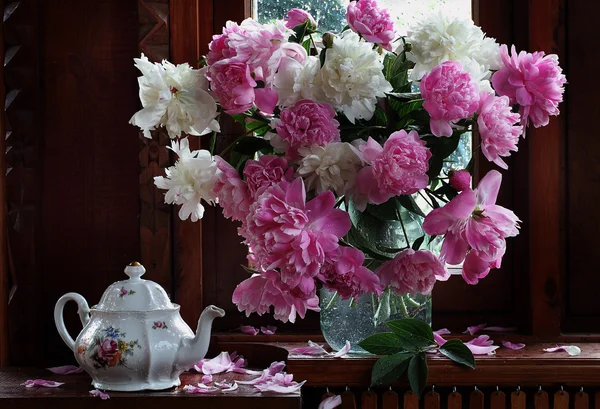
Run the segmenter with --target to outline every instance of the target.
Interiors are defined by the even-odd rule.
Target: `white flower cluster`
[[[172,149],[179,157],[175,165],[166,169],[166,177],[159,176],[154,178],[155,184],[158,188],[167,190],[165,197],[165,203],[182,205],[179,214],[180,220],[186,220],[189,216],[193,222],[203,218],[204,208],[200,202],[203,200],[213,205],[216,200],[216,196],[213,190],[216,179],[219,173],[217,165],[212,156],[207,150],[190,151],[188,138],[184,138],[180,142],[172,141]]]
[[[492,91],[489,80],[491,74],[490,70],[497,70],[503,67],[499,51],[499,46],[493,38],[485,37],[485,33],[469,19],[460,18],[441,12],[429,14],[424,20],[417,23],[409,32],[407,41],[412,46],[411,51],[407,53],[407,58],[416,63],[410,77],[414,80],[419,80],[436,66],[446,61],[459,61],[465,70],[470,73],[473,80],[479,82],[481,91]]]
[[[208,82],[205,75],[205,69],[201,70],[192,69],[187,63],[174,65],[167,61],[160,63],[151,63],[143,53],[140,59],[134,59],[135,65],[143,74],[138,79],[140,89],[139,94],[143,109],[134,114],[129,123],[141,128],[146,138],[151,138],[150,131],[162,126],[166,127],[168,134],[170,138],[177,138],[183,133],[194,135],[202,135],[212,131],[219,131],[219,124],[215,119],[217,115],[217,104],[208,92]]]
[[[290,106],[301,99],[309,99],[319,102],[326,102],[332,105],[336,110],[341,111],[353,123],[358,119],[370,120],[375,112],[375,107],[378,97],[385,97],[385,92],[392,92],[392,87],[384,77],[381,56],[373,48],[371,43],[360,41],[360,37],[355,32],[346,32],[341,36],[334,39],[332,48],[327,49],[323,68],[316,57],[307,57],[302,63],[288,57],[283,59],[274,81],[275,89],[279,95],[279,105],[284,106]]]

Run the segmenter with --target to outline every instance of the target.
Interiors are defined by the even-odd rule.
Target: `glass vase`
[[[333,292],[323,287],[320,292],[321,308],[320,316],[321,330],[325,339],[334,350],[338,350],[345,346],[346,340],[350,341],[351,347],[351,352],[360,353],[366,353],[366,351],[359,347],[358,343],[373,334],[383,332],[390,332],[384,321],[394,320],[406,318],[415,318],[426,322],[431,326],[431,295],[399,295],[388,289],[379,297],[373,294],[366,294],[354,300],[343,300]]]

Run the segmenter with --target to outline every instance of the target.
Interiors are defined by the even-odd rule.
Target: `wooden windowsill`
[[[301,392],[283,395],[258,393],[251,385],[240,385],[236,391],[225,393],[190,394],[182,391],[183,385],[200,383],[202,374],[192,373],[185,373],[180,376],[182,386],[163,391],[117,392],[107,391],[111,401],[103,402],[100,398],[91,396],[88,392],[94,388],[91,384],[91,379],[87,374],[55,375],[44,369],[6,367],[0,369],[0,408],[31,409],[57,407],[62,409],[99,408],[127,408],[164,409],[176,404],[178,409],[196,408],[211,409],[242,408],[247,409],[301,409]],[[21,385],[28,379],[46,379],[65,383],[58,388],[37,387],[27,388]],[[227,373],[213,376],[216,381],[250,380],[256,376]]]
[[[600,386],[600,341],[599,337],[572,336],[553,339],[549,342],[541,342],[539,338],[514,336],[510,337],[497,334],[491,336],[499,346],[502,340],[526,343],[525,349],[514,351],[501,346],[493,356],[476,356],[476,369],[472,370],[455,364],[446,358],[434,355],[428,357],[429,369],[428,383],[441,387],[448,387],[465,385],[490,386],[536,386],[540,385],[571,386]],[[294,380],[307,380],[306,387],[341,387],[345,386],[366,387],[370,384],[371,370],[378,357],[364,354],[349,354],[342,358],[299,356],[291,354],[287,356],[287,371],[294,374]],[[215,348],[223,350],[243,352],[247,346],[259,344],[275,347],[287,352],[296,347],[306,346],[306,342],[285,340],[290,336],[272,337],[258,337],[230,335],[216,336]],[[570,356],[565,352],[548,353],[542,350],[559,345],[578,345],[583,352],[578,356]],[[316,337],[312,337],[312,341],[319,341]]]

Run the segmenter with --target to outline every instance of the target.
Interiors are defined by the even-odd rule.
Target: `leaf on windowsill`
[[[469,348],[461,341],[456,339],[451,340],[447,341],[439,348],[440,353],[457,363],[467,366],[473,369],[475,368],[475,360],[473,355]]]
[[[409,365],[410,359],[415,355],[411,353],[397,353],[385,356],[379,359],[375,364],[372,371],[371,384],[372,386],[386,384],[390,384],[404,374]]]
[[[413,392],[419,397],[420,397],[425,387],[428,375],[428,371],[427,360],[425,352],[420,352],[412,357],[408,366],[408,372],[407,372],[409,383]]]

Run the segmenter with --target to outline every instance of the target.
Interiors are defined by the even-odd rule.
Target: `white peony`
[[[298,101],[302,99],[309,99],[316,102],[325,102],[326,98],[321,87],[319,77],[320,63],[317,57],[311,56],[307,57],[302,63],[293,58],[287,56],[282,58],[278,71],[275,75],[274,80],[274,90],[278,93],[279,97],[278,105],[282,107],[287,107],[292,106]]]
[[[184,138],[180,142],[172,141],[172,149],[179,157],[175,165],[165,169],[166,177],[159,176],[154,178],[155,184],[158,188],[167,190],[165,197],[165,203],[182,205],[179,214],[180,219],[185,220],[191,216],[191,220],[195,222],[203,217],[204,208],[200,202],[203,200],[212,205],[217,199],[213,191],[215,182],[220,172],[211,154],[206,150],[190,151],[188,139]]]
[[[200,135],[213,131],[219,131],[219,124],[215,119],[217,115],[217,106],[214,100],[207,91],[208,87],[208,82],[205,76],[205,69],[200,70],[192,69],[187,63],[176,66],[166,61],[159,63],[152,63],[142,54],[140,59],[134,59],[136,67],[143,73],[138,79],[140,90],[139,94],[143,109],[134,114],[130,121],[130,123],[142,129],[145,137],[151,138],[150,131],[164,125],[170,138],[177,138],[183,133],[194,135]]]
[[[489,79],[490,74],[489,69],[496,70],[502,67],[502,62],[500,57],[499,46],[493,38],[486,38],[481,28],[475,25],[472,20],[456,17],[440,11],[427,15],[424,20],[416,24],[409,32],[407,42],[411,44],[412,49],[407,54],[407,58],[416,63],[410,77],[414,80],[420,80],[425,73],[429,72],[436,66],[448,60],[461,62],[465,70],[471,74],[474,80],[485,81]],[[479,88],[485,88],[490,85],[481,82]]]
[[[384,97],[386,92],[392,92],[392,87],[383,75],[383,66],[380,55],[373,49],[371,43],[360,41],[360,37],[355,32],[346,32],[343,37],[335,37],[332,48],[327,49],[324,66],[320,69],[320,77],[323,89],[329,103],[337,110],[341,110],[352,123],[357,119],[372,119],[378,97]]]
[[[338,195],[343,195],[354,186],[358,169],[361,163],[358,152],[351,144],[342,142],[333,142],[324,146],[314,145],[309,148],[300,148],[298,151],[302,158],[299,161],[299,167],[297,171],[297,175],[303,177],[308,190],[315,188],[317,194],[331,189]]]

